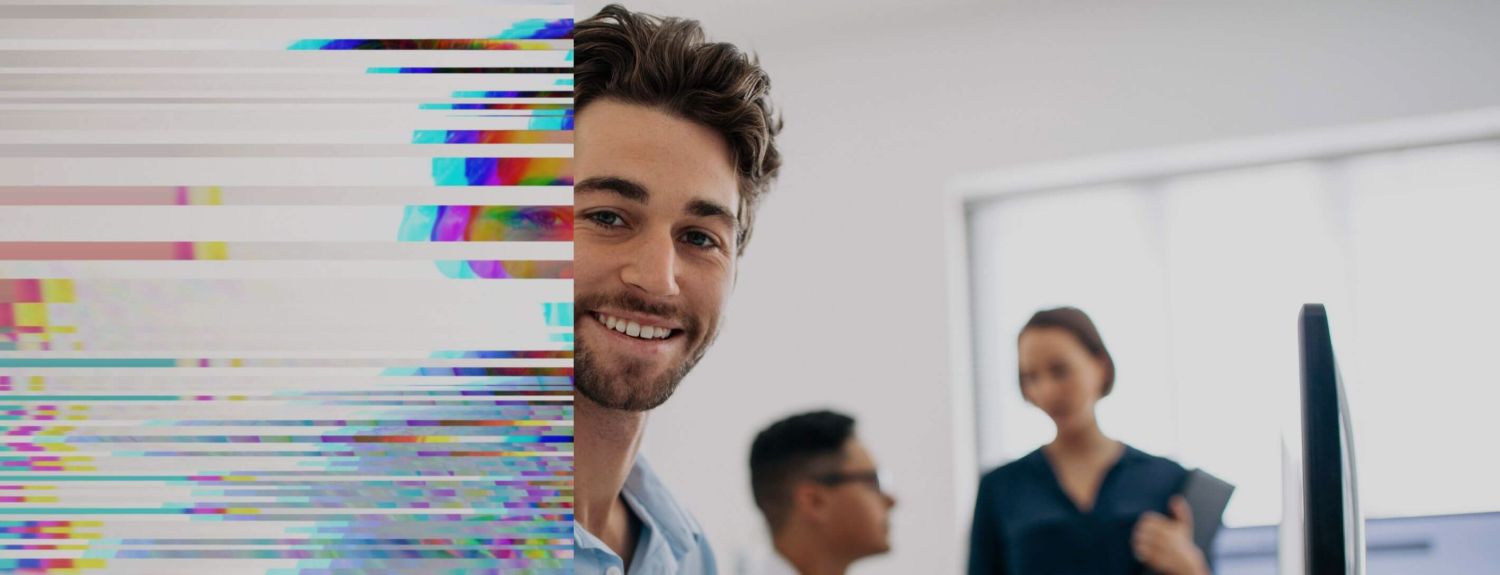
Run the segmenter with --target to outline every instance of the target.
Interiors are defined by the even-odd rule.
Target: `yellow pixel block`
[[[47,324],[47,309],[45,303],[15,303],[11,304],[16,326],[21,327],[45,327]]]
[[[70,279],[44,279],[40,281],[43,301],[51,303],[74,303],[76,300],[74,282]]]
[[[222,190],[218,187],[189,188],[189,205],[222,205]]]
[[[228,255],[227,244],[224,242],[194,242],[194,255],[196,260],[228,260]]]

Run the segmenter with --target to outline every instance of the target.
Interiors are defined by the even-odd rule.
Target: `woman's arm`
[[[1006,575],[1003,534],[995,504],[998,495],[995,491],[990,476],[981,479],[977,495],[971,532],[967,575]]]

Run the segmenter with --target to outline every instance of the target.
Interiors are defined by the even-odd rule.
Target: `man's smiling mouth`
[[[617,317],[600,312],[594,312],[593,317],[608,328],[627,336],[644,340],[661,340],[669,338],[682,332],[682,330],[660,325],[654,325]]]

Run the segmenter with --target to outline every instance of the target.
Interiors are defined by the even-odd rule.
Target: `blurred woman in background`
[[[1193,544],[1190,511],[1178,492],[1188,474],[1178,463],[1140,451],[1105,435],[1096,419],[1095,404],[1110,393],[1115,379],[1115,365],[1092,321],[1082,310],[1067,307],[1036,312],[1018,336],[1019,379],[1023,398],[1046,413],[1056,425],[1056,437],[1048,444],[985,475],[980,482],[973,521],[968,575],[1085,573],[1097,575],[1134,574],[1150,571],[1167,575],[1201,575],[1209,572],[1203,552]]]

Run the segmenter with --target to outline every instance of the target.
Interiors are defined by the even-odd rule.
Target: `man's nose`
[[[673,239],[669,234],[651,234],[629,248],[629,263],[622,269],[622,281],[639,289],[647,294],[655,296],[675,296],[679,294],[679,287],[676,281],[676,263],[677,256]]]

